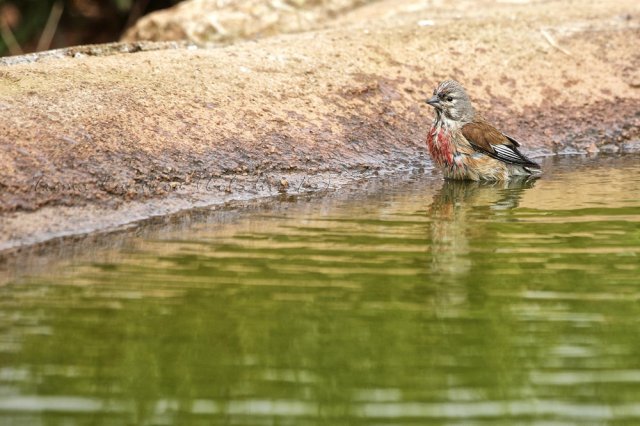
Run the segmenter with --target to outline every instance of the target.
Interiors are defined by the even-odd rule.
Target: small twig
[[[62,1],[57,1],[52,7],[50,14],[48,18],[44,29],[39,39],[36,49],[38,51],[48,50],[51,46],[52,41],[55,34],[56,33],[61,16],[64,9],[64,5]]]
[[[545,39],[550,45],[558,50],[563,53],[571,57],[572,56],[574,56],[567,50],[558,45],[554,38],[545,30],[541,28],[540,32]]]
[[[0,19],[0,34],[11,55],[20,55],[24,53],[20,45],[16,39],[9,25],[4,19]]]

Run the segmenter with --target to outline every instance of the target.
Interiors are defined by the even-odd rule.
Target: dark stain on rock
[[[499,81],[501,84],[509,86],[511,88],[515,88],[516,86],[516,80],[504,74],[500,77]]]
[[[457,67],[453,67],[455,68],[452,68],[453,74],[454,77],[451,77],[459,81],[465,80],[464,79],[465,74],[463,70]]]
[[[575,79],[566,79],[563,84],[565,88],[569,88],[579,83],[579,80]]]

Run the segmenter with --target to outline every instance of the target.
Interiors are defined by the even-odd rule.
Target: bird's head
[[[451,80],[445,80],[439,84],[433,93],[433,96],[425,102],[435,108],[438,114],[442,114],[451,120],[463,122],[469,122],[473,120],[475,111],[467,94],[462,86],[457,81]]]

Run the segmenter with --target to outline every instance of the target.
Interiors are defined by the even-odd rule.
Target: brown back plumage
[[[504,134],[480,117],[476,117],[473,121],[462,126],[461,130],[463,135],[474,148],[506,163],[515,164],[536,168],[540,168],[538,164],[525,157],[517,148],[521,145],[516,140]]]

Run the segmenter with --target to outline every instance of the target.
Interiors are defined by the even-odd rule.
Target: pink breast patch
[[[432,159],[439,165],[453,165],[453,149],[450,136],[446,131],[441,128],[437,129],[434,125],[428,135],[427,144]]]

